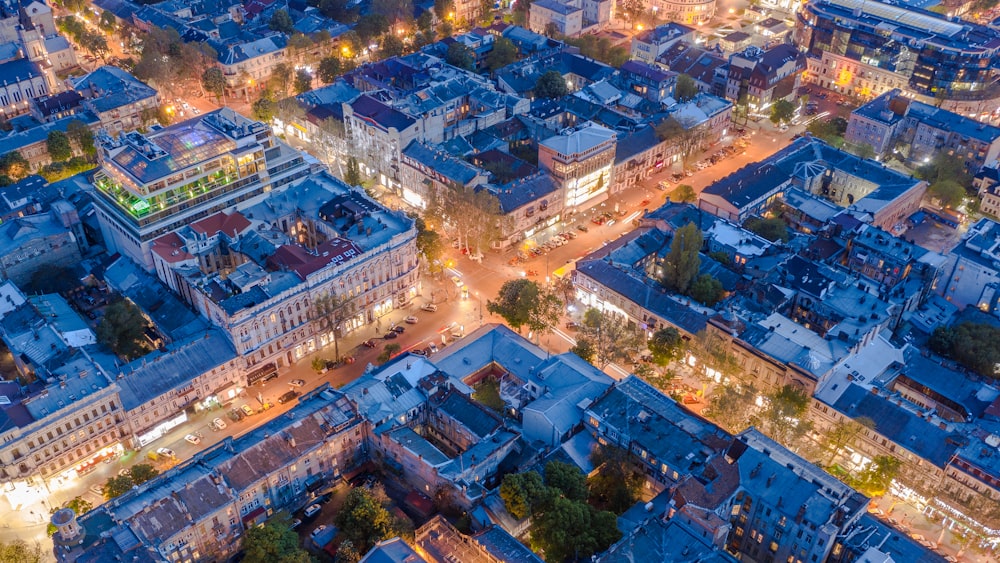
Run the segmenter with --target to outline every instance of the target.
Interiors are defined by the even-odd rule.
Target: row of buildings
[[[296,510],[328,486],[368,462],[382,469],[387,477],[411,490],[414,506],[428,504],[420,497],[457,499],[478,532],[466,537],[438,515],[417,529],[408,561],[492,560],[497,561],[539,561],[517,538],[531,525],[508,515],[495,488],[504,473],[531,469],[551,459],[572,463],[585,472],[595,471],[588,456],[595,447],[621,447],[643,471],[650,502],[642,501],[617,521],[624,537],[597,560],[697,558],[714,561],[759,560],[769,557],[824,561],[854,561],[863,554],[914,561],[930,555],[923,547],[866,515],[868,499],[752,428],[734,437],[694,415],[637,377],[615,382],[573,354],[550,356],[504,327],[487,325],[433,358],[404,355],[337,391],[324,386],[303,396],[289,413],[237,439],[225,439],[168,472],[80,517],[57,513],[56,554],[61,560],[91,561],[130,557],[154,561],[221,558],[235,551],[245,530],[282,510]],[[498,385],[505,406],[503,416],[472,399],[471,390],[488,379]],[[374,549],[407,550],[390,542]],[[874,533],[888,541],[869,541]]]

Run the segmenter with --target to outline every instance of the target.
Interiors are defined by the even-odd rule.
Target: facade
[[[230,45],[219,51],[218,62],[227,82],[227,87],[231,95],[249,98],[250,93],[264,86],[275,66],[287,61],[287,37],[283,34],[275,34],[270,36]]]
[[[488,179],[486,172],[439,149],[435,149],[418,141],[412,141],[401,154],[400,176],[403,200],[415,208],[424,209],[433,194],[440,190],[457,188],[472,189],[485,183]]]
[[[846,94],[867,98],[898,88],[927,99],[984,100],[996,98],[1000,50],[999,33],[994,29],[966,22],[954,22],[934,13],[903,6],[857,0],[814,0],[804,4],[798,14],[796,43],[804,48],[809,56],[807,81]]]
[[[694,26],[706,24],[713,18],[716,10],[716,0],[650,0],[650,3],[644,3],[658,17],[685,25]]]
[[[507,219],[501,239],[495,245],[501,248],[507,248],[521,241],[530,239],[559,223],[563,215],[565,199],[561,191],[561,185],[548,174],[537,172],[532,175],[499,185],[489,185],[485,188],[497,198],[501,211]]]
[[[669,23],[647,30],[633,36],[630,48],[630,58],[644,62],[648,64],[652,64],[675,44],[682,41],[693,43],[695,32],[693,28],[677,23]]]
[[[114,66],[103,66],[73,81],[73,89],[84,97],[83,106],[97,116],[103,129],[112,136],[142,128],[145,124],[144,114],[159,109],[160,97],[156,90],[135,78],[127,72]]]
[[[49,87],[37,63],[25,58],[0,63],[0,76],[4,77],[3,83],[0,87],[0,110],[5,117],[9,118],[29,111],[29,100],[49,93]]]
[[[3,220],[4,229],[0,235],[0,275],[23,287],[39,270],[56,265],[77,264],[81,258],[81,247],[77,238],[81,233],[79,218],[72,207],[67,202],[46,213],[27,215]],[[69,213],[59,213],[63,209]]]
[[[564,207],[569,213],[582,211],[606,199],[610,188],[614,181],[613,170],[617,135],[614,131],[590,122],[564,131],[539,143],[539,167],[548,172],[560,183],[565,198]]]
[[[558,0],[539,0],[531,4],[529,15],[529,29],[537,33],[548,33],[550,28],[559,34],[571,37],[579,36],[583,28],[583,22],[584,10],[575,2],[565,2]]]
[[[613,174],[614,182],[611,189],[612,193],[617,193],[635,186],[643,179],[676,161],[679,156],[671,150],[668,142],[660,140],[652,126],[648,126],[625,135],[617,143],[614,170]]]
[[[222,109],[146,135],[134,131],[115,138],[104,136],[99,141],[98,157],[101,166],[94,179],[95,204],[105,241],[111,251],[121,252],[147,269],[152,271],[153,263],[150,251],[153,239],[222,210],[249,206],[259,201],[269,192],[282,190],[289,182],[306,174],[307,166],[301,154],[274,138],[270,128],[262,123],[251,121],[228,109]]]
[[[762,113],[775,102],[781,100],[792,102],[796,101],[801,76],[806,67],[806,59],[798,50],[797,46],[790,44],[780,44],[765,51],[757,47],[748,47],[741,52],[730,55],[726,91],[726,97],[732,101],[741,103],[745,99],[751,113]]]
[[[366,94],[349,103],[343,103],[343,112],[346,136],[357,154],[359,162],[367,167],[367,175],[376,177],[381,184],[394,188],[398,186],[401,178],[400,163],[402,151],[414,141],[423,138],[423,124],[412,117]]]

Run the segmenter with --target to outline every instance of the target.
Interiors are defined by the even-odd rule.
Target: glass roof
[[[227,137],[213,130],[200,126],[199,121],[191,124],[184,124],[166,129],[147,138],[165,153],[151,157],[138,147],[129,145],[112,159],[115,163],[142,183],[149,183],[165,177],[194,165],[235,150],[237,144]]]
[[[868,0],[830,0],[830,3],[852,10],[859,9],[863,12],[887,21],[896,22],[901,25],[935,34],[949,37],[961,33],[963,26],[940,18],[876,1]]]

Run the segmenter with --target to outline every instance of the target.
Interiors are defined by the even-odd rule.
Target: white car
[[[175,457],[175,453],[170,448],[162,447],[155,450],[158,455],[169,457]]]
[[[200,444],[201,440],[198,436],[191,434],[187,434],[189,435],[185,435],[184,439],[188,442],[192,444],[196,445]]]
[[[218,430],[226,429],[227,425],[222,418],[216,418],[212,420]]]
[[[452,276],[452,278],[451,279],[456,286],[457,287],[461,288],[464,284],[462,280],[459,276]]]
[[[421,310],[429,312],[436,312],[438,308],[437,307],[436,305],[429,303],[422,305]]]
[[[419,319],[415,316],[409,316],[405,318],[405,323],[410,324],[417,324]]]
[[[311,533],[311,537],[314,539],[318,537],[324,533],[327,529],[327,525],[321,524],[314,529]]]
[[[294,379],[289,382],[289,386],[296,387],[302,387],[305,385],[305,381],[302,379]]]
[[[312,504],[305,509],[303,513],[305,518],[310,518],[314,516],[320,512],[322,508],[319,504]]]

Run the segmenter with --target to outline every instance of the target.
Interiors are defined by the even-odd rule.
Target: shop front
[[[158,424],[144,433],[137,436],[136,438],[139,447],[143,447],[167,434],[172,429],[188,420],[187,412],[182,410],[174,417]]]
[[[124,452],[124,447],[118,442],[113,445],[103,448],[87,459],[65,473],[75,474],[78,478],[90,473],[99,468],[102,463],[109,463],[119,458]]]

